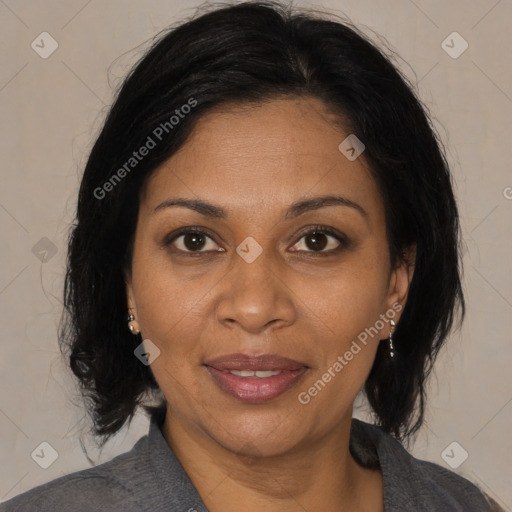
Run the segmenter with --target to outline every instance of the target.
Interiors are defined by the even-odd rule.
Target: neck
[[[184,424],[168,410],[163,430],[164,437],[190,478],[210,512],[226,512],[244,510],[248,512],[280,512],[312,510],[334,510],[341,512],[356,510],[369,510],[378,511],[382,509],[382,497],[380,472],[363,468],[356,463],[349,451],[351,413],[339,423],[334,430],[321,437],[279,455],[261,456],[257,446],[252,445],[244,447],[239,453],[235,453],[218,443],[195,425]]]

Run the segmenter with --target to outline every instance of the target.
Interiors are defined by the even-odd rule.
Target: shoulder
[[[112,511],[116,510],[131,511],[147,510],[147,505],[141,504],[139,495],[136,491],[139,475],[142,479],[150,469],[144,462],[145,441],[148,436],[143,436],[130,451],[116,457],[110,461],[91,468],[75,472],[61,477],[36,487],[0,504],[0,512],[28,512],[43,511],[62,512],[72,510],[77,512],[84,511]]]
[[[483,512],[500,511],[499,507],[494,503],[474,484],[458,474],[432,462],[421,460],[414,457],[396,439],[382,431],[379,427],[354,419],[351,437],[351,450],[356,459],[365,465],[380,465],[383,476],[386,511],[410,510],[434,512],[438,511]]]
[[[420,460],[408,454],[411,459],[408,469],[411,481],[411,488],[414,488],[415,495],[406,496],[409,502],[423,506],[425,510],[434,510],[427,507],[434,502],[437,506],[436,510],[443,510],[484,512],[499,511],[499,508],[494,508],[490,499],[472,482],[458,474],[432,462]]]

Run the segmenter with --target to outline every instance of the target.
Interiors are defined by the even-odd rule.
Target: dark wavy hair
[[[223,104],[253,104],[291,96],[320,98],[339,118],[340,126],[362,140],[366,147],[364,155],[385,203],[388,242],[392,266],[405,257],[406,249],[416,244],[415,269],[407,302],[394,336],[397,361],[389,359],[381,342],[364,388],[379,427],[403,441],[416,432],[424,420],[426,380],[439,351],[457,318],[464,318],[465,307],[461,284],[460,227],[450,174],[442,146],[426,110],[417,97],[412,86],[387,56],[349,22],[334,15],[296,9],[276,2],[266,1],[216,5],[160,35],[124,80],[88,158],[79,192],[76,219],[71,229],[64,291],[65,309],[59,332],[59,345],[79,383],[81,394],[94,423],[94,435],[103,439],[102,445],[132,419],[139,405],[149,414],[156,408],[146,403],[149,396],[165,402],[149,366],[143,365],[132,353],[140,341],[127,330],[127,303],[124,271],[129,270],[140,195],[152,172],[175,153],[191,133],[197,120],[213,107]],[[161,141],[127,173],[119,170],[160,126]],[[196,105],[171,128],[169,118],[192,100]]]

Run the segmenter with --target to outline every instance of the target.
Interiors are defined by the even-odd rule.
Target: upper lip
[[[221,356],[207,361],[204,364],[220,370],[251,370],[255,371],[259,370],[264,371],[295,370],[306,367],[306,365],[295,360],[272,354],[266,354],[255,356],[239,353],[235,353]]]

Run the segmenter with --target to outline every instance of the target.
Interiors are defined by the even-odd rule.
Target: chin
[[[209,422],[208,435],[227,450],[241,456],[261,458],[266,457],[277,456],[286,452],[301,444],[307,434],[303,417],[298,417],[293,420],[292,415],[286,417],[286,413],[273,415],[266,413],[262,414],[250,413],[237,416],[235,412],[226,412],[224,416],[216,418],[215,423]]]

